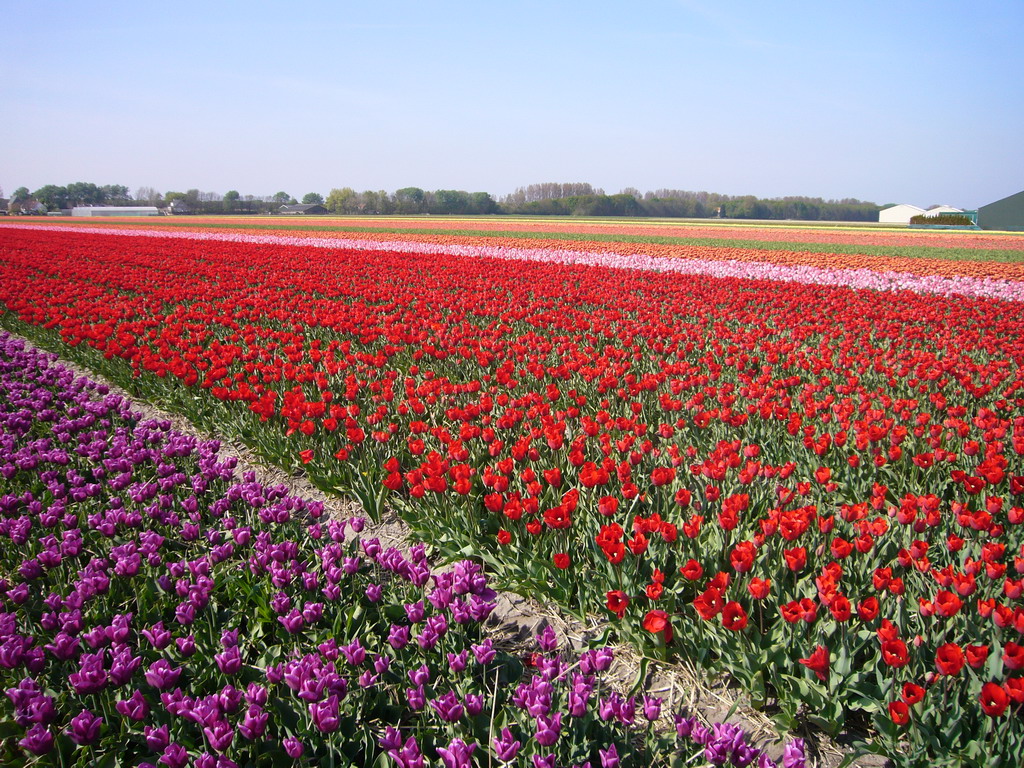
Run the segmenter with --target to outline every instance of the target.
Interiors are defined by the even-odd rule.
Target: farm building
[[[997,230],[1024,231],[1024,190],[1015,194],[981,207],[978,210],[978,224],[982,229]]]
[[[296,204],[294,205],[282,205],[279,210],[280,213],[286,215],[323,215],[328,213],[327,208],[319,204]]]
[[[71,212],[71,216],[90,217],[121,216],[156,216],[160,213],[157,208],[153,206],[100,206],[92,207],[82,206],[72,208]]]
[[[933,217],[945,214],[961,214],[965,212],[961,209],[946,205],[938,205],[926,210],[923,215],[929,217]]]
[[[908,204],[898,204],[884,209],[879,212],[879,222],[893,224],[909,224],[910,220],[913,216],[922,215],[926,213],[924,209]]]

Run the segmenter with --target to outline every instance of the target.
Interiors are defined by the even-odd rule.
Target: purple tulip
[[[357,637],[349,645],[340,647],[340,651],[345,657],[349,664],[356,666],[361,665],[366,658],[366,651]]]
[[[557,638],[553,629],[550,625],[546,625],[542,631],[536,637],[536,641],[542,652],[549,653],[557,649]]]
[[[541,715],[536,718],[536,723],[537,729],[535,733],[535,739],[541,745],[546,747],[552,745],[558,740],[561,730],[562,713],[558,712],[551,718]]]
[[[645,718],[650,722],[656,721],[660,716],[662,702],[661,698],[644,695],[643,700],[643,713]]]
[[[130,698],[126,700],[117,700],[115,703],[115,709],[123,716],[134,721],[141,721],[145,719],[149,712],[149,707],[148,703],[143,696],[140,690],[136,689]]]
[[[450,652],[447,655],[450,671],[457,673],[464,671],[467,665],[468,659],[468,651],[464,648],[458,655]]]
[[[426,704],[426,694],[423,684],[411,689],[406,689],[406,698],[408,707],[414,712],[422,710]]]
[[[80,640],[62,631],[55,635],[52,642],[44,646],[45,650],[49,652],[55,659],[62,661],[67,661],[73,658],[79,651]]]
[[[196,651],[196,646],[194,636],[191,634],[185,637],[179,637],[174,640],[179,653],[186,658],[191,657]]]
[[[73,718],[65,732],[72,741],[81,746],[91,745],[97,740],[104,718],[95,715],[87,709],[82,709],[80,713]]]
[[[386,726],[384,735],[378,741],[379,746],[386,752],[400,749],[402,745],[402,741],[400,733],[397,729],[392,726]]]
[[[615,744],[613,743],[606,749],[599,749],[599,755],[601,763],[601,768],[618,768],[619,764],[619,756]]]
[[[472,717],[479,715],[482,711],[484,706],[484,699],[483,695],[471,694],[466,694],[464,701],[467,714]]]
[[[291,598],[284,592],[279,592],[274,595],[270,602],[270,606],[275,613],[282,614],[287,612],[292,608]]]
[[[696,719],[692,717],[686,717],[680,714],[674,715],[677,734],[680,738],[686,738],[690,736],[696,723]]]
[[[477,747],[476,743],[467,744],[460,739],[454,739],[447,748],[439,747],[437,749],[438,754],[442,759],[446,768],[468,768],[471,764],[471,756]]]
[[[509,728],[504,727],[499,736],[494,737],[492,743],[497,758],[500,762],[507,763],[515,759],[521,748],[521,741],[515,740]]]
[[[806,759],[805,746],[805,741],[801,738],[796,738],[785,745],[783,755],[783,768],[804,768]]]
[[[470,647],[479,665],[486,665],[492,662],[496,655],[491,638],[487,638],[480,644],[475,644]]]
[[[169,662],[164,659],[159,659],[151,665],[144,675],[147,683],[159,690],[167,690],[175,686],[182,672],[181,668],[172,667]]]
[[[164,749],[158,762],[169,768],[184,768],[188,761],[188,752],[182,745],[175,742],[167,745]]]
[[[282,745],[287,755],[294,760],[300,759],[304,751],[304,746],[301,741],[294,737],[288,737],[283,740]]]
[[[320,653],[327,661],[334,661],[340,656],[340,650],[335,639],[332,637],[317,646]]]
[[[234,729],[229,723],[223,720],[217,720],[213,724],[203,728],[203,732],[212,749],[218,752],[222,752],[226,751],[232,742],[235,734]]]
[[[278,617],[278,620],[289,634],[294,634],[300,631],[305,623],[302,614],[296,609],[292,609],[287,615]]]
[[[232,646],[227,648],[224,652],[214,655],[214,660],[219,670],[226,675],[232,675],[237,673],[241,670],[242,664],[242,660],[240,652],[237,646]]]
[[[175,618],[178,623],[184,626],[192,624],[195,620],[196,608],[194,604],[190,602],[183,602],[176,607],[175,614]]]
[[[27,731],[25,736],[19,741],[19,745],[26,751],[38,756],[44,755],[51,751],[54,741],[54,735],[41,723],[36,723]]]
[[[430,705],[445,722],[454,722],[460,719],[464,712],[464,708],[454,691],[449,690],[446,694],[430,701]]]
[[[425,613],[425,606],[422,600],[415,603],[408,604],[404,604],[405,613],[410,623],[415,624],[423,620]]]
[[[410,736],[403,746],[400,750],[392,750],[388,752],[389,756],[393,759],[400,768],[424,768],[424,760],[414,736]]]
[[[392,625],[389,632],[388,639],[388,643],[396,650],[400,650],[406,646],[410,639],[410,628],[404,626]]]
[[[313,723],[320,732],[327,733],[337,730],[340,724],[339,713],[339,701],[337,696],[331,696],[326,701],[310,703],[309,710]]]
[[[269,719],[269,714],[256,705],[251,705],[248,709],[244,718],[238,729],[245,739],[253,741],[262,736],[264,732]]]
[[[265,687],[256,683],[250,683],[247,688],[245,694],[245,699],[247,703],[251,705],[264,706],[267,702],[269,694]]]
[[[167,724],[156,727],[148,725],[143,728],[146,742],[151,751],[156,752],[161,752],[167,747],[170,742],[169,728]]]

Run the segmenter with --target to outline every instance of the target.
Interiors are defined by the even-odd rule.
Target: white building
[[[933,217],[945,214],[959,214],[963,213],[963,210],[955,207],[944,205],[940,205],[929,209],[924,212],[924,216]]]
[[[153,206],[98,206],[94,207],[74,207],[71,212],[71,216],[94,217],[123,216],[155,216],[159,215],[158,209]]]
[[[881,210],[879,214],[879,222],[893,224],[909,224],[911,217],[919,215],[924,215],[927,211],[916,206],[908,204],[899,204]]]

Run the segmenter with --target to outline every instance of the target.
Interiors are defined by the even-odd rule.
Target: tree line
[[[503,212],[513,214],[578,216],[601,216],[683,218],[780,219],[839,221],[877,221],[881,205],[852,198],[837,200],[797,196],[764,199],[753,196],[735,196],[709,192],[662,189],[642,193],[634,188],[628,188],[617,194],[608,195],[599,189],[588,189],[590,185],[570,185],[542,184],[519,189],[499,201]]]
[[[835,200],[797,196],[767,198],[667,189],[644,192],[629,187],[614,195],[586,183],[549,183],[527,185],[496,201],[489,193],[458,190],[427,190],[417,187],[404,187],[393,192],[368,190],[359,192],[350,187],[334,188],[325,198],[317,192],[309,192],[300,199],[303,204],[321,205],[330,213],[356,215],[498,215],[689,218],[782,219],[836,221],[876,221],[882,205],[850,198]],[[222,195],[195,189],[162,193],[151,187],[139,187],[132,195],[126,186],[76,182],[65,186],[47,185],[31,193],[25,186],[15,190],[9,203],[11,213],[56,211],[83,205],[152,205],[175,213],[260,215],[279,213],[283,205],[297,204],[297,199],[283,191],[264,196],[244,195],[233,189]]]

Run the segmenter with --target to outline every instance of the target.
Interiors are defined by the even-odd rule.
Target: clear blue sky
[[[653,0],[649,2],[319,2],[180,2],[7,3],[0,13],[0,186],[6,191],[79,181],[173,190],[238,191],[244,194],[327,192],[333,187],[459,189],[503,195],[531,182],[585,180],[613,194],[626,187],[700,190],[767,197],[798,195],[975,207],[1024,189],[1024,2],[720,2]]]

